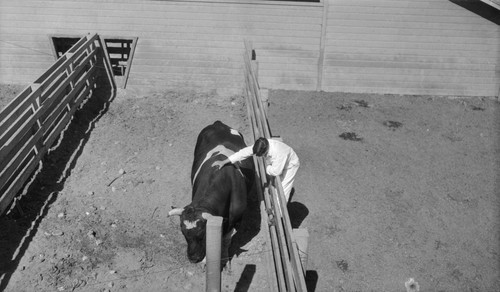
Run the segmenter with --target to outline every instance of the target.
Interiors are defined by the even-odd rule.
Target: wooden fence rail
[[[34,82],[13,99],[0,113],[0,216],[4,213],[35,170],[44,156],[49,150],[61,133],[67,126],[75,112],[86,98],[91,95],[96,86],[96,73],[98,61],[98,51],[103,47],[99,37],[96,33],[95,35],[83,37]],[[104,61],[106,69],[110,66]]]
[[[269,186],[264,189],[264,199],[266,212],[263,216],[268,215],[269,226],[269,230],[273,252],[279,291],[307,291],[304,272],[298,251],[297,244],[294,238],[282,185],[279,177],[275,177],[274,184],[268,181],[265,170],[265,166],[262,158],[256,159],[257,172],[260,177],[262,185]],[[253,52],[252,46],[249,42],[245,42],[245,52],[244,56],[245,68],[246,101],[252,132],[253,132],[254,140],[260,137],[264,137],[268,139],[272,138],[271,132],[267,117],[267,112],[262,102],[255,64],[252,60]]]

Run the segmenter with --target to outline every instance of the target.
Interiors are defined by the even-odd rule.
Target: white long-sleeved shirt
[[[283,171],[284,167],[288,164],[292,165],[295,164],[299,164],[299,160],[296,154],[292,148],[286,144],[278,140],[268,139],[269,143],[269,149],[266,155],[265,159],[267,163],[266,170],[266,174],[273,176],[279,176]],[[253,155],[253,145],[244,148],[239,151],[228,157],[231,163],[241,161]]]

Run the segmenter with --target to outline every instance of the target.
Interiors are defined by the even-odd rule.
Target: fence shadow
[[[250,265],[246,265],[234,290],[236,292],[245,292],[249,291],[249,288],[254,276],[256,272],[256,265],[252,264],[248,264]]]
[[[110,104],[115,97],[116,93],[109,81],[103,68],[98,74],[98,80],[97,85],[92,94],[75,113],[73,118],[60,138],[58,145],[44,157],[37,173],[30,181],[23,196],[17,200],[17,207],[0,219],[0,291],[5,290],[12,276],[38,230],[39,226],[52,204],[56,201],[82,152],[84,147],[88,141],[97,121],[107,112]]]

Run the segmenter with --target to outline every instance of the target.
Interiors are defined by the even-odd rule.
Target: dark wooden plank
[[[23,94],[19,96],[19,100],[16,100],[15,103],[18,103],[18,107],[13,109],[8,113],[9,109],[5,109],[2,113],[6,115],[4,119],[0,121],[0,145],[4,145],[4,143],[8,140],[8,136],[12,134],[15,126],[23,123],[23,119],[29,118],[26,115],[26,111],[36,102],[35,100],[38,96],[41,90],[42,89],[37,88],[32,92],[25,99]],[[31,86],[29,90],[31,92]]]
[[[27,161],[32,159],[34,148],[33,146],[37,143],[41,137],[42,131],[39,130],[35,136],[31,139],[26,144],[19,147],[20,150],[16,154],[5,167],[0,174],[0,189],[3,189],[8,182],[15,176],[18,176],[22,168],[25,168]]]
[[[42,106],[47,103],[47,99],[51,96],[55,94],[55,90],[59,88],[67,86],[69,84],[68,75],[68,71],[64,70],[60,75],[55,78],[53,83],[48,86],[41,95],[39,101]],[[47,112],[47,106],[45,106],[44,109],[44,113]]]
[[[0,170],[5,169],[10,162],[13,157],[15,157],[20,150],[23,145],[28,144],[29,140],[33,138],[33,132],[36,128],[38,126],[33,124],[32,131],[28,131],[24,133],[19,134],[18,138],[13,137],[14,141],[11,143],[4,145],[4,147],[0,148]]]
[[[27,96],[32,92],[31,87],[32,86],[28,86],[6,105],[0,112],[0,124],[3,124],[6,117],[12,115],[13,112],[17,111],[21,112],[25,110],[28,105],[24,104],[26,105],[21,106],[22,103],[25,102]],[[4,131],[0,128],[0,133]]]
[[[68,112],[64,113],[58,123],[56,123],[54,127],[50,133],[49,133],[44,142],[44,144],[48,147],[50,147],[54,142],[68,123],[73,116],[74,112],[77,110],[78,106],[75,104]],[[92,88],[88,87],[84,90],[75,98],[79,101],[83,101],[82,100],[87,97]]]
[[[71,72],[69,76],[59,83],[55,83],[53,87],[49,90],[47,90],[47,94],[49,95],[46,100],[43,101],[42,106],[42,120],[44,123],[48,116],[56,115],[60,114],[55,109],[60,103],[63,96],[67,94],[66,91],[71,82],[78,81],[74,80],[79,76],[81,72],[87,65],[92,58],[96,55],[96,51],[93,51],[92,53],[85,57],[84,61],[80,64],[74,68],[73,72]]]
[[[20,170],[20,175],[14,180],[12,182],[4,192],[0,198],[0,214],[3,214],[9,206],[17,194],[22,188],[37,166],[37,164],[32,161],[39,161],[42,155],[40,153],[30,161],[28,161],[25,168]]]
[[[123,77],[124,78],[123,82],[121,86],[122,88],[126,88],[126,85],[128,80],[129,74],[131,70],[132,63],[134,56],[138,38],[136,37],[132,39],[133,41],[131,45],[129,56],[127,60],[126,69],[125,73]]]
[[[15,122],[9,125],[9,127],[0,138],[0,145],[3,145],[0,149],[0,159],[5,159],[5,153],[8,153],[13,147],[17,147],[16,143],[25,133],[31,129],[32,125],[37,122],[37,120],[40,116],[40,110],[35,111],[34,108],[28,108]]]
[[[97,39],[97,35],[87,38],[83,38],[77,42],[83,44],[79,47],[74,46],[66,53],[72,54],[72,58],[65,57],[65,60],[61,62],[56,62],[60,66],[53,66],[45,73],[41,75],[45,77],[43,80],[40,76],[35,82],[41,84],[42,88],[44,89],[48,86],[53,83],[53,81],[65,71],[69,69],[69,67],[75,60],[75,56],[79,57],[81,53],[82,53]]]
[[[41,84],[42,82],[47,80],[47,78],[59,70],[65,70],[63,69],[59,69],[67,60],[67,56],[63,55],[54,63],[39,77],[33,82],[35,83],[39,83]]]
[[[95,87],[96,57],[95,41],[97,40],[97,34],[92,37],[84,38],[77,43],[82,47],[75,46],[71,49],[76,54],[70,53],[53,64],[38,80],[40,83],[28,88],[21,93],[18,102],[11,102],[7,108],[11,111],[6,114],[2,113],[1,127],[5,130],[0,138],[0,185],[0,189],[5,191],[0,199],[0,215],[4,212],[39,162],[68,123],[80,104]],[[69,84],[75,80],[76,85],[70,93],[64,92]],[[39,126],[38,122],[43,114],[50,116],[45,123]],[[40,108],[34,100],[44,92]],[[69,69],[73,71],[67,76],[64,72]],[[50,130],[44,140],[44,135],[49,126]],[[52,120],[58,121],[52,126]],[[78,64],[72,69],[74,62]],[[61,110],[67,108],[67,113]],[[45,143],[39,143],[42,138]],[[41,147],[35,151],[37,145]],[[18,151],[14,151],[17,147]]]

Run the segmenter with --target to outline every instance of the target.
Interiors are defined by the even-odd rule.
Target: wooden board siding
[[[368,92],[402,94],[432,94],[478,96],[494,96],[498,94],[500,83],[499,63],[500,59],[500,31],[498,26],[446,0],[427,0],[417,1],[383,0],[375,1],[361,0],[357,1],[335,0],[329,4],[323,82],[323,90],[330,91]]]
[[[316,71],[321,22],[321,4],[270,5],[271,1],[256,1],[252,4],[234,1],[212,1],[208,2],[184,1],[69,1],[65,0],[41,1],[25,1],[5,0],[0,3],[0,40],[5,41],[0,43],[0,83],[29,82],[52,63],[47,34],[70,34],[75,35],[96,32],[104,36],[139,37],[128,81],[128,87],[155,89],[161,88],[213,89],[231,93],[241,93],[243,88],[243,66],[244,38],[252,40],[262,62],[260,66],[263,86],[277,88],[314,89],[316,82]],[[13,46],[7,42],[30,48],[36,48],[37,52]]]
[[[321,3],[307,3],[259,0],[190,0],[178,1],[128,0],[22,0],[1,0],[0,5],[0,83],[30,83],[53,62],[48,34],[81,35],[96,32],[103,36],[139,37],[127,85],[128,89],[156,90],[160,88],[173,89],[216,90],[220,93],[242,93],[244,39],[251,40],[257,53],[260,86],[265,88],[406,94],[425,94],[487,96],[497,96],[500,85],[500,30],[497,25],[447,0],[331,0]]]

